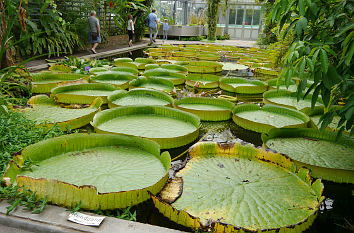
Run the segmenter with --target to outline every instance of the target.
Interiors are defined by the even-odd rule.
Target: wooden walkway
[[[116,49],[100,52],[99,52],[96,54],[92,54],[88,55],[78,56],[79,58],[94,59],[101,59],[114,56],[121,54],[127,53],[129,52],[147,48],[148,46],[148,44],[146,43],[142,43],[144,44],[135,45],[131,47],[127,47]],[[46,63],[44,64],[43,64],[27,67],[30,72],[37,72],[48,68],[48,64]]]

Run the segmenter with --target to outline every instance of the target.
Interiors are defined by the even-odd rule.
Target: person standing
[[[168,21],[166,18],[162,24],[163,24],[163,40],[167,40],[169,27],[168,22]]]
[[[97,53],[96,50],[96,49],[100,42],[101,44],[100,27],[99,21],[97,18],[96,13],[95,11],[91,11],[90,16],[88,19],[89,33],[89,41],[92,45],[91,52],[95,54]]]
[[[158,21],[156,13],[155,14],[156,10],[154,9],[152,9],[152,11],[148,16],[149,22],[150,38],[150,44],[154,44],[152,43],[156,42],[156,39],[158,31]]]
[[[134,26],[136,19],[136,17],[134,21],[133,20],[133,16],[129,14],[128,17],[128,27],[127,27],[129,39],[129,47],[132,47],[133,45],[133,40],[134,30]]]

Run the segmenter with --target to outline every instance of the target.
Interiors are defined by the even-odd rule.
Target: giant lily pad
[[[61,103],[76,104],[90,104],[96,97],[102,97],[103,103],[107,103],[107,96],[111,94],[113,90],[114,91],[119,89],[110,84],[96,83],[91,84],[82,84],[63,86],[52,89],[52,95],[54,96],[55,100]]]
[[[114,71],[125,72],[130,73],[134,75],[138,75],[139,73],[138,69],[129,67],[114,67],[110,70]]]
[[[223,64],[223,70],[232,71],[244,72],[248,70],[249,68],[250,67],[241,64],[230,62],[225,62],[221,63]]]
[[[232,92],[243,94],[260,94],[264,92],[268,89],[268,87],[267,83],[257,80],[248,80],[243,78],[229,77],[225,77],[220,79],[220,88],[227,91]]]
[[[37,95],[28,100],[28,105],[31,106],[24,109],[20,109],[19,111],[23,112],[27,118],[36,122],[36,125],[43,127],[50,127],[55,124],[59,126],[62,130],[73,129],[79,128],[86,125],[90,123],[96,113],[99,111],[102,104],[102,99],[100,98],[95,99],[89,107],[73,108],[63,107],[59,105],[54,101],[53,97],[49,98],[48,96],[44,95]]]
[[[103,111],[95,115],[92,123],[97,133],[106,133],[125,134],[147,138],[158,142],[162,149],[179,147],[191,143],[198,137],[200,120],[197,116],[183,111],[166,107],[156,106],[129,106],[116,108]]]
[[[189,74],[186,79],[186,85],[194,87],[203,88],[218,88],[219,86],[219,81],[220,77],[216,75],[210,74],[199,74],[193,73],[195,74]]]
[[[149,77],[151,78],[142,77],[140,77],[136,79],[131,81],[129,84],[130,85],[130,89],[137,88],[148,88],[162,91],[169,92],[173,90],[174,86],[174,84],[169,80],[161,78]]]
[[[195,73],[215,73],[222,72],[223,66],[221,63],[208,61],[181,61],[183,62],[178,62],[177,65],[182,65],[188,69],[188,72]]]
[[[168,69],[160,68],[155,68],[157,69],[153,69],[145,71],[143,75],[147,77],[163,78],[164,79],[170,80],[175,85],[179,85],[184,83],[185,81],[185,75]]]
[[[50,93],[52,89],[59,86],[77,83],[88,83],[89,76],[87,75],[71,73],[60,73],[48,71],[43,71],[45,72],[41,72],[32,74],[33,81],[32,82],[32,92],[35,93]]]
[[[128,92],[127,91],[119,90],[112,93],[108,98],[108,105],[111,109],[112,108],[123,106],[138,105],[146,105],[150,106],[157,105],[167,106],[172,105],[173,101],[173,98],[167,94],[163,92],[151,89],[137,88],[138,89],[133,89]]]
[[[192,147],[189,154],[190,158],[182,169],[178,171],[161,192],[159,198],[152,194],[153,202],[160,212],[173,221],[189,227],[217,233],[232,232],[301,232],[309,227],[313,223],[323,199],[323,185],[320,180],[312,181],[308,170],[303,168],[296,171],[294,163],[287,157],[281,154],[268,151],[262,148],[257,149],[253,145],[236,142],[232,145],[209,142],[198,143]]]
[[[188,73],[188,69],[185,67],[180,65],[172,64],[162,64],[161,67],[162,68],[174,71],[181,73],[186,74]]]
[[[232,115],[231,112],[234,106],[233,103],[226,100],[211,98],[188,97],[175,102],[176,107],[184,111],[190,112],[198,116],[201,120],[208,121],[221,121],[230,119]]]
[[[311,105],[312,95],[308,95],[304,98],[300,98],[298,102],[297,97],[297,93],[288,91],[286,90],[271,90],[264,93],[263,94],[264,103],[269,104],[273,104],[282,106],[296,109],[305,113],[308,115],[314,112],[320,111],[318,110],[323,108],[323,107],[322,100],[321,102],[319,98],[315,104],[315,108],[311,110]]]
[[[262,139],[265,145],[269,148],[288,155],[292,159],[295,161],[299,168],[304,166],[311,169],[311,173],[314,177],[321,178],[335,182],[354,183],[354,138],[344,135],[336,142],[336,134],[332,132],[321,132],[315,129],[273,129],[267,134],[262,134]]]
[[[129,87],[129,81],[130,81],[138,77],[130,73],[126,72],[112,71],[107,71],[109,72],[104,72],[99,74],[99,75],[92,77],[91,78],[91,82],[96,83],[106,83],[111,84],[116,87],[118,87],[122,89],[125,89]]]
[[[307,115],[299,111],[292,109],[284,107],[273,105],[265,105],[261,107],[255,104],[242,104],[236,106],[233,110],[233,119],[236,124],[246,129],[261,133],[267,133],[270,129],[275,128],[280,128],[287,127],[296,128],[307,127],[310,120]]]
[[[170,165],[170,157],[167,151],[160,156],[160,150],[158,145],[152,141],[130,136],[118,135],[72,134],[43,141],[26,147],[21,153],[17,154],[9,164],[3,179],[8,183],[16,183],[35,192],[41,198],[45,198],[53,204],[61,205],[72,208],[79,203],[83,209],[110,209],[123,208],[141,203],[149,198],[148,191],[156,194],[160,191],[168,178],[168,172]],[[32,166],[31,170],[22,170],[23,163],[28,160],[36,162],[39,166]]]

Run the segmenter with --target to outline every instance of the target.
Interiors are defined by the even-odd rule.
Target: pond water
[[[304,232],[308,233],[339,233],[354,232],[354,217],[354,185],[350,184],[339,184],[331,182],[323,181],[325,187],[323,196],[327,197],[322,204],[316,220],[310,228]],[[219,122],[202,122],[199,139],[210,141],[224,142],[232,138],[237,138],[255,145],[256,146],[262,146],[261,134],[238,127],[232,120]],[[130,209],[137,212],[137,221],[174,229],[190,232],[195,232],[193,230],[177,224],[164,217],[154,206],[151,200],[150,200]],[[191,94],[199,94],[203,92],[207,95],[216,96],[222,94],[235,96],[235,94],[226,92],[219,89],[197,89],[183,85],[178,87],[179,91],[177,94],[177,98]],[[262,104],[262,95],[237,95],[238,102]],[[193,143],[183,147],[169,150],[172,158],[176,157],[187,150]],[[253,73],[247,72],[229,74],[224,72],[218,75],[246,76],[253,80]],[[132,58],[143,56],[143,50],[138,50],[133,52]],[[105,211],[104,213],[108,215],[115,215],[115,211]],[[87,127],[81,131],[91,131],[93,128]],[[122,54],[118,57],[125,57],[130,54]],[[176,162],[184,160],[186,156],[185,155]]]

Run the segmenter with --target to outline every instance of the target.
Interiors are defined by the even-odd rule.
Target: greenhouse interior
[[[353,71],[354,37],[354,2],[350,0],[58,0],[0,0],[0,233],[68,233],[81,232],[104,233],[201,233],[205,232],[222,233],[354,233],[354,79]]]

